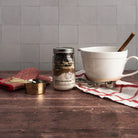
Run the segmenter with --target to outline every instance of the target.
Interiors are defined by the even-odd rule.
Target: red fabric
[[[13,76],[12,77],[18,78],[26,80],[33,79],[40,79],[45,80],[49,83],[51,82],[51,78],[43,75],[39,75],[40,72],[39,71],[37,68],[28,68],[26,69],[25,69]],[[7,84],[4,82],[8,82],[11,78],[10,76],[9,78],[3,79],[1,80],[0,78],[0,87],[6,89],[10,91],[13,91],[24,87],[24,84],[20,83]]]
[[[43,75],[39,75],[38,78],[39,79],[48,81],[46,82],[50,84],[52,80],[52,78],[48,76]]]
[[[138,85],[131,83],[119,80],[116,83],[116,84],[115,88],[111,89],[107,88],[103,86],[95,87],[87,87],[87,82],[88,80],[84,71],[82,70],[77,72],[76,73],[76,79],[79,79],[80,78],[84,80],[84,83],[78,82],[80,83],[76,84],[76,87],[82,91],[86,93],[90,93],[91,94],[96,95],[102,98],[108,98],[116,102],[126,105],[129,105],[127,106],[138,108]]]

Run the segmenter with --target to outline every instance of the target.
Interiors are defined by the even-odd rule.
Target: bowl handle
[[[128,74],[122,74],[121,78],[130,76],[134,75],[138,73],[138,70],[137,70],[133,72]],[[126,62],[127,64],[127,61],[131,59],[135,59],[138,60],[138,57],[134,56],[130,56],[132,57],[127,58]]]

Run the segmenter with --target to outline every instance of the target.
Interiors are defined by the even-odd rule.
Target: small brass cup
[[[46,85],[46,81],[37,79],[33,79],[32,81],[31,79],[31,82],[25,84],[26,92],[27,94],[34,95],[38,95],[46,93],[45,92]]]

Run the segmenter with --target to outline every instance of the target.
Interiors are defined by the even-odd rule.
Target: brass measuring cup
[[[31,79],[27,80],[16,78],[13,77],[10,81],[12,83],[24,83],[26,89],[26,93],[28,94],[35,95],[39,95],[45,93],[46,83],[48,83],[44,80],[36,79]]]

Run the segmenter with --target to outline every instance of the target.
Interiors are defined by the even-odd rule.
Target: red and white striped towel
[[[90,93],[91,94],[96,95],[102,98],[108,98],[116,102],[132,107],[138,108],[138,85],[131,83],[125,82],[120,80],[116,82],[116,84],[115,88],[111,89],[104,87],[92,87],[90,88],[80,83],[75,85],[77,86],[76,87],[86,93]],[[77,72],[76,73],[76,78],[82,78],[88,80],[88,79],[84,71],[82,70]]]

